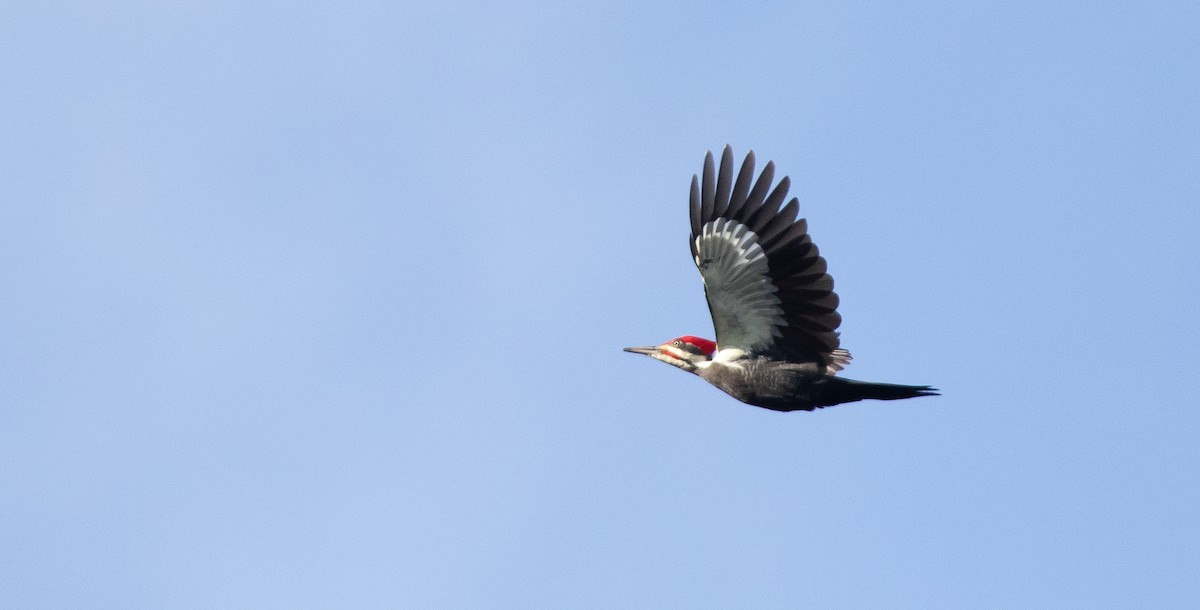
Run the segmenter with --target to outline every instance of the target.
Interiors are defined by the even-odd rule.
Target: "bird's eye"
[[[672,341],[671,345],[675,347],[682,347],[682,341],[678,340],[673,340],[675,341]]]

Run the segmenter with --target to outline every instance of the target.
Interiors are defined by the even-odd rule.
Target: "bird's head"
[[[627,347],[624,351],[646,355],[690,372],[694,372],[699,367],[711,360],[716,350],[716,342],[693,336],[682,336],[656,346],[638,347]]]

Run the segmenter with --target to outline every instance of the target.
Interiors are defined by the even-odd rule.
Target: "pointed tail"
[[[920,386],[867,382],[837,377],[829,377],[820,396],[819,406],[826,406],[869,399],[884,400],[894,400],[917,397],[939,395],[938,390],[929,386]]]

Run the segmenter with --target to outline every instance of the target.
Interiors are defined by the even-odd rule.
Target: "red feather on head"
[[[717,344],[713,341],[694,336],[683,336],[678,339],[699,348],[707,354],[711,356],[716,351]]]

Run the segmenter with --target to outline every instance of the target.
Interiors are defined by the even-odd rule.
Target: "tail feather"
[[[895,400],[915,397],[940,395],[937,389],[929,386],[920,386],[867,382],[837,377],[830,377],[821,393],[819,406],[828,406],[867,399],[884,400]]]

